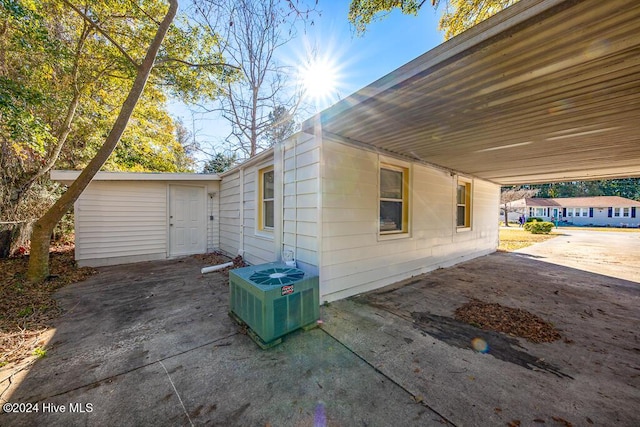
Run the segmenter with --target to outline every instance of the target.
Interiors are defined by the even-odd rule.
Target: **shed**
[[[218,197],[220,178],[215,174],[99,172],[74,204],[76,241],[75,256],[80,266],[100,266],[172,258],[186,255],[204,253],[215,249],[219,246]],[[51,172],[51,179],[69,184],[79,175],[79,171],[56,171]]]

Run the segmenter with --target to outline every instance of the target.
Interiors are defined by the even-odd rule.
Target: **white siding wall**
[[[206,225],[207,241],[206,247],[208,251],[216,250],[219,246],[219,211],[218,194],[220,185],[218,181],[211,182],[193,181],[134,181],[93,181],[75,203],[76,259],[80,265],[100,266],[168,258],[169,253],[168,240],[168,186],[172,184],[204,187],[207,193],[217,193],[213,198],[208,196]]]
[[[273,165],[273,156],[271,158],[256,165],[250,166],[243,170],[244,174],[243,183],[244,181],[244,234],[244,257],[248,263],[253,265],[277,261],[277,253],[274,242],[274,235],[273,231],[261,231],[257,230],[258,198],[258,171],[263,168]],[[274,222],[277,223],[280,219],[279,212],[275,212]]]
[[[220,208],[220,249],[232,257],[241,252],[246,262],[254,265],[276,261],[278,256],[274,241],[274,232],[257,230],[258,171],[273,164],[273,155],[262,162],[241,168],[223,178],[221,187]],[[274,219],[276,223],[281,220],[280,213],[276,210]]]
[[[212,182],[207,184],[207,211],[208,217],[206,218],[207,224],[207,252],[213,252],[219,250],[220,246],[220,181]]]
[[[167,252],[167,188],[165,182],[93,181],[75,203],[75,224],[76,242],[75,255],[80,265],[100,265],[117,264],[119,259],[132,261],[137,261],[166,258]]]
[[[622,208],[620,208],[620,217],[615,217],[612,212],[612,217],[608,217],[608,208],[594,208],[594,218],[580,217],[581,222],[578,222],[578,218],[574,217],[572,222],[582,225],[586,224],[603,225],[608,225],[614,227],[631,227],[636,228],[640,227],[640,207],[636,207],[636,218],[631,218],[631,207],[629,207],[629,216],[627,217],[622,216]]]
[[[240,235],[241,231],[240,222],[240,170],[226,176],[222,180],[219,200],[220,206],[219,210],[220,224],[220,250],[231,256],[237,255],[240,247]]]
[[[401,166],[410,168],[409,222],[410,230],[409,237],[389,238],[379,236],[378,189],[379,158],[377,154],[331,141],[325,139],[322,146],[323,159],[322,182],[322,224],[320,284],[321,299],[327,301],[343,298],[390,284],[408,277],[495,251],[498,240],[497,218],[499,206],[499,186],[478,180],[472,182],[472,230],[458,231],[455,225],[455,195],[456,177],[446,172],[421,165],[396,162]]]
[[[318,254],[319,196],[320,148],[313,135],[298,133],[284,143],[283,176],[283,250],[289,250],[293,251],[299,268],[311,274],[318,274],[319,259]]]

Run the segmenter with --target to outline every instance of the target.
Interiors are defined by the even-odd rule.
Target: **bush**
[[[530,217],[526,219],[526,223],[535,222],[544,222],[544,220],[543,218],[535,217]]]
[[[546,234],[550,233],[554,226],[554,224],[550,222],[544,222],[532,221],[534,222],[529,222],[524,225],[524,229],[534,234]]]

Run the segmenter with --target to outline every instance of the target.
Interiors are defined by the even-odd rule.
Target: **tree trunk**
[[[170,0],[169,8],[166,15],[160,24],[152,42],[147,51],[143,62],[139,65],[136,77],[132,87],[112,128],[99,151],[68,189],[54,204],[34,225],[32,233],[29,263],[27,277],[32,282],[38,282],[49,276],[49,252],[50,238],[55,226],[71,207],[106,161],[115,148],[127,125],[133,111],[139,99],[142,94],[162,42],[175,16],[178,6],[178,0]]]
[[[509,227],[508,220],[508,211],[507,204],[505,204],[504,207],[504,223],[506,227]]]
[[[28,246],[28,242],[30,237],[33,223],[32,221],[22,221],[24,222],[6,223],[4,224],[0,223],[0,259],[8,258],[18,253],[19,248]]]

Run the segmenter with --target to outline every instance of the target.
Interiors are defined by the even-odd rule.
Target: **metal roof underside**
[[[504,185],[585,179],[600,179],[640,176],[640,2],[636,0],[523,0],[488,20],[428,52],[319,114],[325,136],[413,159]],[[309,119],[306,127],[311,127],[315,119]]]

